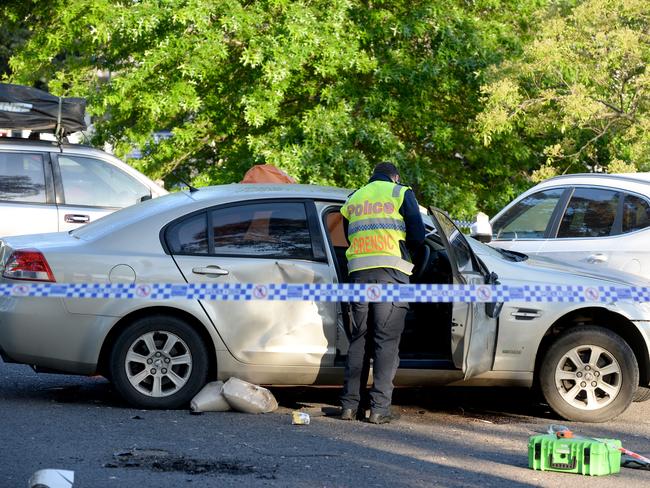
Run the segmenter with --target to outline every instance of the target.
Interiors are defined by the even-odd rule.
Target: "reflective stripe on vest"
[[[400,257],[394,256],[362,256],[349,259],[348,264],[348,272],[350,273],[366,269],[381,268],[387,267],[396,269],[408,275],[412,274],[412,272],[414,265],[405,260]]]
[[[402,231],[406,232],[406,227],[403,220],[386,218],[379,218],[375,219],[363,219],[350,223],[348,229],[348,233],[351,234],[366,230],[374,230],[385,229]]]
[[[364,269],[383,268],[393,268],[410,275],[414,266],[402,258],[400,242],[406,240],[406,228],[404,220],[399,211],[408,188],[391,182],[383,181],[374,181],[363,187],[350,196],[341,209],[341,213],[349,221],[348,232],[350,246],[346,252],[349,272],[359,271]]]

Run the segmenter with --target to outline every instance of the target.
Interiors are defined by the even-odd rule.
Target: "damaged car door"
[[[258,284],[281,283],[332,283],[332,270],[327,261],[313,202],[309,200],[264,200],[222,205],[194,213],[172,223],[164,230],[167,246],[184,277],[190,283],[253,283]],[[336,352],[336,304],[310,301],[276,301],[260,299],[249,301],[236,301],[202,300],[201,303],[233,357],[244,363],[267,365],[327,366],[333,364]],[[256,290],[261,299],[267,291],[264,286]]]
[[[490,370],[493,364],[496,340],[497,318],[500,309],[499,305],[476,302],[467,303],[457,301],[453,302],[452,320],[452,358],[455,366],[463,371],[465,380]],[[479,285],[489,283],[496,280],[496,275],[489,273],[476,256],[463,235],[443,211],[431,207],[431,218],[447,251],[453,277],[453,284],[470,284]]]

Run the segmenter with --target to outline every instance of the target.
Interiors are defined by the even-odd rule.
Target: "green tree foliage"
[[[650,73],[647,68],[650,61],[650,7],[647,0],[586,0],[573,6],[573,2],[562,3],[541,15],[538,34],[525,48],[521,58],[508,60],[493,70],[491,81],[483,87],[485,109],[477,118],[479,132],[486,145],[512,138],[531,152],[530,170],[537,169],[533,176],[537,179],[559,173],[584,171],[600,167],[615,171],[650,170]]]
[[[55,4],[55,0],[3,0],[0,4],[0,77],[4,77],[10,74],[9,60],[13,53],[24,45],[34,31],[39,29],[48,23]]]
[[[86,97],[95,122],[95,144],[111,143],[121,157],[140,147],[145,158],[132,163],[151,176],[172,183],[179,177],[198,185],[238,181],[252,164],[270,162],[287,171],[301,182],[355,187],[365,182],[374,163],[392,159],[403,169],[403,179],[414,187],[422,203],[439,205],[460,217],[472,215],[479,207],[493,211],[516,192],[518,182],[508,177],[509,169],[529,157],[524,148],[501,143],[502,155],[476,141],[470,126],[481,106],[479,89],[489,66],[518,51],[532,14],[543,0],[412,0],[254,0],[75,0],[56,3],[47,27],[34,32],[28,43],[12,59],[13,81],[26,84],[44,81],[54,94]],[[153,144],[152,133],[164,129],[172,130],[173,138]]]

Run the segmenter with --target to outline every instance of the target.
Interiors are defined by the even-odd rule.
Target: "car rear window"
[[[634,195],[626,194],[623,203],[622,230],[623,233],[631,232],[642,229],[650,226],[650,206],[646,200],[640,197]]]
[[[173,223],[166,232],[166,240],[170,251],[175,254],[207,254],[209,250],[207,219],[207,215],[204,211]]]

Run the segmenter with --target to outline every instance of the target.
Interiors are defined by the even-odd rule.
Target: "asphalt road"
[[[323,414],[336,404],[337,390],[322,388],[278,388],[272,390],[282,406],[273,414],[209,413],[191,416],[188,411],[143,411],[124,406],[105,379],[32,373],[28,367],[0,363],[0,488],[24,487],[33,472],[47,467],[74,470],[76,487],[117,487],[158,488],[191,486],[302,487],[424,487],[435,486],[492,487],[566,486],[571,483],[588,483],[588,487],[650,487],[650,472],[623,468],[620,474],[589,479],[573,474],[534,471],[527,468],[527,439],[555,422],[565,424],[581,435],[621,439],[626,448],[650,456],[650,402],[635,404],[617,420],[602,424],[578,424],[559,421],[526,390],[476,389],[398,390],[393,401],[403,418],[393,424],[378,426],[360,422],[346,422]],[[291,425],[290,411],[300,408],[312,415],[310,426]]]

